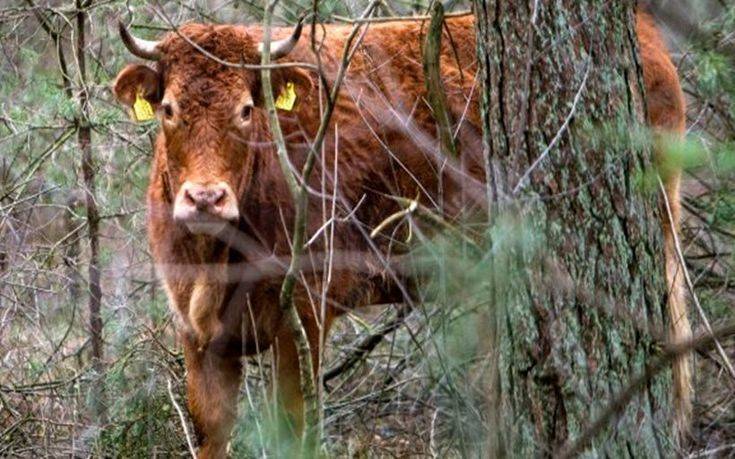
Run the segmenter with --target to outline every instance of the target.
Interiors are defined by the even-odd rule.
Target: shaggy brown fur
[[[161,114],[162,128],[157,139],[148,195],[148,223],[150,244],[179,323],[186,356],[189,407],[202,443],[201,457],[223,457],[233,421],[241,372],[240,356],[262,351],[275,344],[279,385],[285,406],[299,419],[301,396],[298,384],[298,362],[291,337],[282,324],[277,295],[290,252],[289,239],[295,212],[270,137],[266,114],[262,107],[259,72],[226,67],[204,56],[173,32],[162,40],[163,56],[156,69],[135,63],[120,71],[113,88],[120,101],[132,105],[138,90],[158,109],[164,99],[171,105],[171,114]],[[442,72],[451,111],[457,120],[466,114],[458,138],[461,160],[445,164],[435,148],[433,116],[425,103],[420,43],[425,24],[416,21],[372,25],[352,62],[340,96],[322,157],[310,183],[314,192],[310,202],[308,234],[314,234],[330,216],[325,214],[321,192],[330,197],[336,185],[338,197],[333,246],[320,236],[309,246],[303,271],[307,283],[297,288],[295,301],[309,335],[315,361],[319,360],[319,325],[326,333],[333,318],[346,310],[372,303],[403,301],[399,286],[406,277],[390,252],[396,248],[394,227],[372,240],[366,234],[400,207],[386,195],[419,196],[422,202],[435,206],[451,217],[481,209],[484,195],[478,92],[472,88],[476,71],[474,18],[466,17],[447,20],[455,50],[443,39]],[[638,25],[651,125],[664,132],[683,132],[683,101],[676,74],[649,17],[639,15]],[[172,220],[171,206],[184,180],[200,183],[227,182],[239,199],[240,223],[216,237],[192,234]],[[275,91],[292,81],[296,86],[297,101],[294,110],[279,112],[292,163],[300,170],[320,121],[318,79],[303,69],[287,68],[272,71]],[[262,34],[258,27],[188,24],[179,31],[211,53],[226,61],[259,63],[256,44]],[[673,338],[689,336],[669,226],[664,223]],[[322,57],[328,79],[334,78],[350,27],[327,25]],[[676,366],[676,395],[682,416],[688,411],[688,364],[684,358]],[[291,61],[315,61],[306,35],[287,58]],[[323,254],[330,248],[336,255],[330,285],[322,286]],[[667,193],[678,221],[678,173],[667,176]],[[243,99],[256,102],[250,125],[244,127],[237,122]],[[323,300],[327,306],[323,325],[311,305]],[[288,36],[288,29],[275,29],[276,37]]]

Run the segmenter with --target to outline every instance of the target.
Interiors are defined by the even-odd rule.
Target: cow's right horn
[[[270,55],[272,60],[275,60],[284,57],[290,53],[298,42],[302,31],[304,17],[302,17],[295,27],[293,32],[290,37],[272,42],[270,46],[271,51]],[[258,44],[258,51],[262,54],[264,47],[262,42]]]
[[[128,50],[134,55],[146,59],[155,61],[160,60],[162,55],[160,50],[158,48],[159,42],[146,40],[135,37],[130,33],[122,22],[118,22],[119,32],[123,42]]]

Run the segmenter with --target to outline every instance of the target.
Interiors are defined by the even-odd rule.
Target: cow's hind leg
[[[199,350],[196,342],[187,337],[183,337],[187,375],[187,387],[188,405],[200,444],[199,457],[203,459],[226,457],[226,449],[237,412],[237,397],[241,379],[242,364],[238,357],[223,357],[207,349]]]

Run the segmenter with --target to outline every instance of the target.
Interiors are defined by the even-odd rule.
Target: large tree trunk
[[[496,292],[498,367],[495,402],[497,435],[492,446],[523,457],[551,454],[577,437],[604,411],[627,382],[644,369],[665,337],[666,325],[663,247],[657,196],[640,187],[644,173],[651,161],[651,151],[635,146],[628,136],[644,123],[643,88],[634,25],[634,1],[570,0],[557,2],[476,0],[479,56],[484,87],[483,114],[492,216],[497,217],[512,208],[542,241],[537,251],[521,245],[512,251],[513,274],[509,291]],[[595,438],[587,451],[600,456],[670,457],[672,445],[670,372],[653,378],[611,426]],[[542,156],[529,175],[524,174]]]

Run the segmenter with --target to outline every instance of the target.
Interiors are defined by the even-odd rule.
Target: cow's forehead
[[[201,49],[223,61],[234,63],[256,63],[261,59],[257,49],[258,42],[254,39],[245,26],[189,23],[166,35],[161,45],[164,65],[193,67],[200,66],[204,69],[216,70],[225,66],[200,51]]]
[[[253,63],[259,60],[256,42],[243,26],[196,24],[187,24],[176,31],[168,34],[162,44],[163,56],[161,63],[168,92],[185,98],[190,103],[195,102],[207,106],[218,99],[222,100],[228,91],[248,89],[255,80],[253,72],[225,65],[201,52],[193,43],[221,60],[234,63]]]

